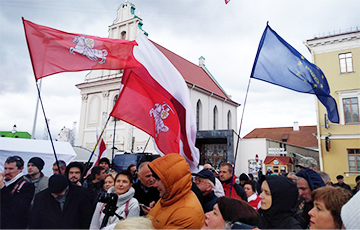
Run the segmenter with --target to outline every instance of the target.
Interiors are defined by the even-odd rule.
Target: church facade
[[[192,63],[174,53],[158,44],[152,41],[155,46],[163,53],[178,70],[184,78],[188,87],[198,131],[196,144],[201,153],[201,164],[208,162],[218,164],[223,161],[232,161],[235,149],[234,146],[237,126],[237,109],[240,105],[232,100],[221,87],[205,66],[205,58],[200,56],[198,66]],[[117,98],[119,93],[123,70],[93,70],[86,75],[84,82],[76,85],[79,88],[82,99],[78,138],[78,145],[85,148],[92,150],[96,143],[96,133],[98,128],[99,134],[104,127]],[[129,153],[140,152],[148,152],[155,153],[154,147],[149,135],[133,126],[111,117],[104,130],[103,137],[107,146],[108,156],[111,160],[113,154],[117,152],[125,152]],[[135,40],[138,33],[148,34],[142,29],[143,22],[141,18],[135,15],[135,7],[132,3],[126,2],[120,5],[117,12],[117,17],[111,26],[109,26],[109,37],[119,39]]]

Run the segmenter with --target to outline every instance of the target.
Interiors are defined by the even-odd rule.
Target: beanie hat
[[[244,173],[241,174],[239,179],[241,180],[239,181],[245,180],[243,181],[248,181],[249,180],[248,176]]]
[[[69,186],[69,182],[68,180],[64,175],[60,174],[53,174],[49,179],[48,186],[51,193],[59,193],[63,191]]]
[[[99,165],[103,162],[107,163],[110,167],[110,162],[108,158],[104,157],[99,160]]]
[[[30,159],[28,163],[31,163],[35,165],[39,170],[40,172],[43,168],[45,163],[41,158],[37,157],[34,157]]]
[[[360,199],[360,192],[358,192],[342,207],[341,212],[341,217],[343,224],[344,225],[346,229],[358,229],[360,225],[360,211],[359,207]]]
[[[311,190],[312,191],[318,188],[326,186],[320,175],[315,171],[311,169],[307,168],[303,169],[296,173],[296,176],[303,178],[307,181],[309,186]]]

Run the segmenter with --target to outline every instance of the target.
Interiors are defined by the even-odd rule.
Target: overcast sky
[[[205,65],[226,92],[235,101],[243,105],[250,74],[260,39],[267,23],[284,39],[311,61],[311,55],[302,41],[312,38],[347,31],[360,25],[360,4],[358,0],[260,0],[254,1],[232,0],[226,5],[223,0],[131,0],[136,7],[136,14],[143,19],[143,28],[149,35],[150,39],[190,61],[198,65],[198,58],[202,56],[206,59]],[[0,0],[0,52],[1,56],[0,67],[0,131],[10,131],[15,123],[19,131],[32,132],[37,96],[35,82],[25,38],[21,17],[36,23],[68,32],[108,37],[108,27],[116,19],[118,6],[125,1],[115,0]],[[313,95],[302,94],[257,80],[252,78],[244,115],[241,137],[255,128],[292,126],[294,121],[298,121],[300,126],[309,125],[316,125],[315,105],[316,99]],[[80,91],[74,85],[83,82],[88,71],[74,73],[63,73],[50,76],[43,79],[41,92],[46,114],[50,121],[50,128],[53,138],[57,135],[62,127],[73,128],[73,122],[79,122],[81,101]],[[35,138],[42,139],[44,131],[44,117],[39,107]],[[238,108],[238,124],[242,113],[243,106]]]

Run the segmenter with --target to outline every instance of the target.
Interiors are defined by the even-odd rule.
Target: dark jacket
[[[134,198],[136,198],[140,204],[143,204],[149,207],[149,204],[154,201],[155,201],[155,204],[159,199],[159,192],[156,188],[152,187],[145,189],[142,185],[140,181],[136,182],[138,183],[133,184],[133,187],[135,191]],[[146,215],[145,214],[140,207],[140,215],[142,216]]]
[[[51,194],[49,189],[44,190],[36,195],[33,208],[31,212],[30,229],[89,229],[90,223],[92,216],[92,209],[88,193],[84,188],[71,184],[70,183],[63,210],[61,210],[60,205]]]
[[[351,191],[351,187],[347,184],[346,183],[338,184],[340,183],[336,183],[332,185],[334,186],[332,187],[341,187],[350,191]]]
[[[303,169],[296,173],[296,176],[304,178],[308,183],[309,187],[312,191],[318,188],[325,186],[325,184],[320,175],[315,171],[311,169],[307,168]],[[301,219],[299,215],[297,218],[301,224],[302,228],[306,229],[308,227],[310,220],[310,216],[308,215],[308,211],[310,211],[313,207],[314,206],[312,201],[305,203],[301,215]]]
[[[234,176],[232,186],[231,183],[230,183],[232,179],[231,178],[225,181],[222,181],[222,185],[224,189],[225,197],[230,197],[230,187],[231,189],[231,198],[240,198],[245,201],[247,201],[247,196],[243,187],[242,188],[239,184],[235,183],[235,178]]]
[[[90,180],[87,180],[83,183],[82,187],[88,190],[88,195],[89,193],[91,203],[93,207],[93,211],[94,211],[98,202],[99,202],[99,198],[100,194],[102,194],[106,193],[105,189],[103,188],[104,182],[100,182],[94,183]]]
[[[203,197],[203,206],[202,204],[204,211],[204,213],[206,213],[213,210],[213,207],[217,202],[218,197],[215,195],[214,191],[210,191],[212,192],[204,196]]]
[[[272,203],[270,208],[266,210],[259,209],[260,216],[260,220],[258,226],[261,229],[301,229],[299,222],[294,218],[295,212],[295,207],[297,202],[298,196],[298,190],[296,185],[291,180],[287,178],[282,176],[275,176],[265,176],[266,180],[269,185],[270,190],[272,198]]]
[[[1,220],[0,229],[24,229],[28,226],[30,206],[34,194],[35,188],[33,184],[28,182],[22,177],[7,187],[4,186],[1,190]]]

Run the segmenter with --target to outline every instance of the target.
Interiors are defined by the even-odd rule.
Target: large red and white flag
[[[24,28],[30,55],[36,80],[56,73],[67,72],[73,72],[77,71],[102,69],[117,70],[128,68],[138,67],[139,63],[133,58],[133,48],[136,44],[136,41],[131,41],[119,39],[102,38],[93,36],[79,34],[69,33],[33,23],[23,18]]]
[[[189,91],[184,79],[179,72],[166,57],[163,53],[159,50],[148,40],[146,36],[141,33],[136,37],[137,46],[135,46],[133,54],[137,61],[142,64],[143,68],[138,68],[125,70],[122,82],[123,86],[118,99],[110,115],[125,121],[143,130],[153,137],[157,149],[161,154],[175,153],[179,153],[186,159],[190,166],[192,172],[197,171],[197,166],[199,162],[199,150],[195,147],[196,135],[196,126],[195,119],[191,104]]]

